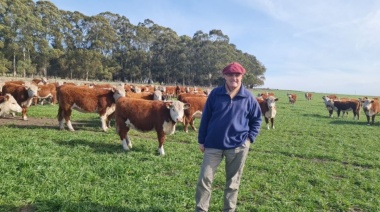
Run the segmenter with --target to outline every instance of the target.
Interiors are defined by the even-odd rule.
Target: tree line
[[[94,16],[87,16],[77,11],[69,11],[61,10],[49,1],[17,0],[0,0],[0,74],[4,75],[28,77],[38,75],[53,78],[93,80],[118,80],[130,82],[158,82],[168,84],[175,84],[207,86],[222,83],[221,70],[229,62],[238,61],[248,70],[243,82],[252,86],[264,85],[266,67],[254,56],[237,49],[235,45],[229,42],[229,37],[220,30],[215,29],[205,33],[200,30],[194,33],[193,37],[185,35],[180,36],[170,28],[161,26],[148,19],[135,25],[131,24],[127,17],[109,12],[104,12]]]

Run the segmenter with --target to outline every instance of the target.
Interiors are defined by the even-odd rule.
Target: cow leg
[[[186,116],[183,117],[184,130],[187,134],[188,132],[188,126],[189,122]]]
[[[27,113],[27,107],[23,107],[22,110],[22,119],[26,121],[27,120],[28,120],[26,113]]]
[[[266,128],[269,130],[270,129],[269,124],[269,119],[266,117],[265,116]]]
[[[71,131],[75,131],[73,127],[70,119],[72,111],[71,108],[67,110],[65,110],[67,111],[63,113],[65,121],[66,121],[66,124],[70,132]]]
[[[164,144],[166,135],[165,134],[163,131],[159,131],[161,132],[157,132],[158,141],[159,143],[158,147],[158,151],[161,156],[164,156],[165,155],[164,146],[163,146]]]
[[[271,118],[271,121],[272,129],[275,129],[274,124],[274,118]]]
[[[190,121],[190,126],[191,126],[193,130],[197,132],[197,128],[195,127],[194,122],[195,118],[193,116]]]
[[[375,117],[377,115],[373,115],[372,118],[372,125],[374,125]]]
[[[370,116],[366,115],[367,121],[367,125],[370,125]]]
[[[127,150],[132,149],[132,143],[126,131],[125,137],[126,138],[122,139],[122,145],[124,150],[129,151]]]
[[[101,123],[103,131],[106,132],[107,132],[108,128],[107,124],[108,120],[107,116],[105,115],[101,115],[100,118]]]

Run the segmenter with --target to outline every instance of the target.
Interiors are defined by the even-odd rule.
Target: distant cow
[[[142,132],[146,132],[154,130],[157,132],[158,142],[158,150],[160,155],[164,155],[165,153],[163,145],[165,141],[166,135],[174,134],[177,121],[178,122],[182,122],[184,114],[184,110],[190,106],[179,101],[167,102],[136,99],[125,97],[121,97],[116,103],[115,115],[116,131],[121,139],[122,145],[125,150],[132,148],[132,143],[128,135],[129,129],[134,129]]]
[[[57,88],[57,92],[59,105],[58,114],[59,127],[62,131],[64,128],[64,120],[67,126],[70,131],[74,131],[70,120],[72,109],[78,110],[80,112],[98,113],[102,124],[102,128],[105,133],[109,127],[109,122],[115,110],[115,102],[118,98],[126,96],[125,95],[124,85],[119,86],[110,88],[90,88],[86,86],[64,85]]]
[[[187,134],[188,130],[188,126],[190,123],[190,125],[194,131],[197,131],[197,129],[194,124],[195,117],[196,118],[201,118],[202,114],[207,98],[206,96],[202,96],[198,95],[200,96],[192,96],[182,97],[181,100],[184,103],[186,103],[190,105],[190,107],[184,111],[184,117],[185,117],[183,122],[184,124],[184,130]]]
[[[29,108],[32,103],[33,99],[33,98],[37,96],[38,88],[35,84],[31,84],[28,86],[15,84],[11,83],[5,83],[2,89],[2,94],[6,94],[8,93],[12,95],[17,102],[22,108],[22,119],[24,120],[28,120],[27,115],[28,108]]]
[[[46,84],[39,84],[38,86],[38,90],[37,97],[34,98],[34,105],[35,105],[40,101],[42,105],[43,103],[43,101],[46,100],[50,100],[51,105],[52,104],[56,104],[57,102],[57,93],[56,89],[57,85],[56,83],[50,83]]]
[[[370,125],[370,117],[372,120],[371,124],[373,125],[375,120],[375,116],[379,113],[380,113],[380,105],[378,100],[370,99],[366,98],[362,100],[363,106],[363,110],[366,115],[367,119],[367,125]]]
[[[21,107],[14,98],[11,94],[5,94],[4,96],[0,96],[0,116],[2,116],[8,114],[18,112],[18,113],[22,112],[22,108]]]
[[[287,93],[287,96],[289,100],[289,103],[294,104],[295,104],[295,103],[297,99],[297,95],[295,94],[293,94]]]
[[[310,101],[311,99],[312,101],[312,93],[307,93],[306,91],[305,96],[306,100]]]
[[[334,100],[327,98],[329,97],[324,96],[323,98],[325,103],[325,105],[329,112],[329,116],[332,117],[333,117],[333,112],[334,110],[337,111],[337,116],[340,117],[340,112],[342,111],[344,115],[344,112],[353,111],[354,119],[357,118],[357,120],[359,120],[360,108],[361,104],[359,100],[354,99],[342,101],[338,100]]]
[[[274,119],[276,114],[276,109],[275,102],[279,99],[273,96],[269,96],[266,98],[259,98],[261,97],[256,98],[260,106],[260,108],[265,119],[267,129],[269,130],[270,129],[269,122],[269,118],[271,122],[271,128],[274,129],[275,129],[274,123]]]

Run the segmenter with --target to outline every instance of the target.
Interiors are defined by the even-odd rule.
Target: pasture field
[[[86,114],[73,111],[72,119],[75,132],[63,131],[58,130],[57,105],[39,105],[30,107],[28,115],[29,121],[13,121],[13,118],[0,118],[0,211],[155,211],[193,211],[195,188],[202,157],[197,144],[197,133],[190,129],[188,134],[183,132],[183,125],[178,123],[176,133],[167,137],[164,147],[166,154],[163,158],[157,154],[157,140],[155,132],[143,133],[135,131],[129,132],[134,146],[128,153],[123,150],[114,128],[106,133],[102,132],[97,114]],[[364,112],[360,111],[360,121],[353,120],[352,111],[344,118],[329,118],[320,93],[314,93],[311,101],[306,101],[303,92],[291,91],[299,96],[295,105],[289,105],[285,90],[267,90],[275,93],[278,98],[277,106],[276,129],[266,130],[264,122],[256,142],[252,145],[246,164],[239,195],[238,211],[380,211],[380,126],[380,116],[375,121],[375,125],[367,126]],[[224,182],[223,164],[221,164],[215,179],[210,211],[221,211]],[[253,90],[254,94],[267,91]]]

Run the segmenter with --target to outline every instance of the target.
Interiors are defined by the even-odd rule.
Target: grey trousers
[[[215,174],[219,165],[225,156],[226,183],[224,193],[224,207],[223,211],[235,211],[236,209],[237,200],[240,181],[243,171],[244,165],[248,154],[250,143],[249,139],[242,146],[234,149],[226,150],[207,148],[205,150],[202,164],[196,188],[195,201],[196,199],[196,206],[195,211],[208,211],[210,201],[211,197],[211,189]]]

